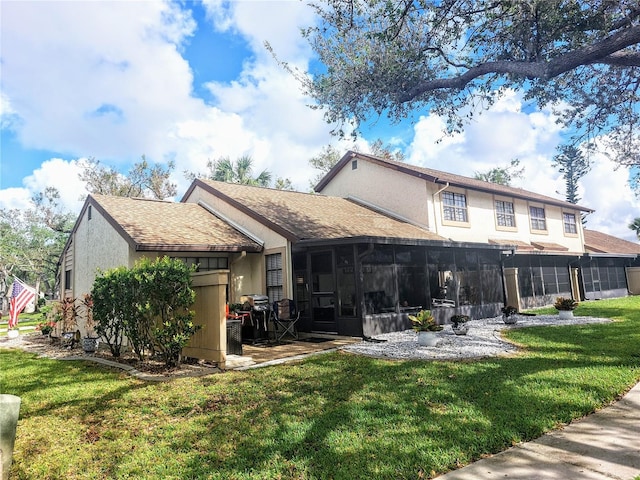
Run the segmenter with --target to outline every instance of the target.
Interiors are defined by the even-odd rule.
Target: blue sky
[[[343,151],[354,145],[333,139],[320,111],[312,110],[295,80],[280,68],[263,46],[268,40],[280,58],[303,71],[316,66],[310,48],[301,37],[298,29],[316,22],[312,9],[299,0],[258,0],[187,2],[163,2],[157,1],[39,2],[7,0],[0,2],[0,104],[1,126],[0,165],[0,208],[23,208],[31,196],[50,185],[60,189],[64,207],[78,212],[84,187],[77,177],[81,160],[93,157],[124,172],[144,154],[151,162],[176,161],[174,176],[179,199],[189,185],[182,171],[204,171],[208,159],[251,155],[257,172],[267,168],[277,176],[289,178],[298,190],[309,191],[309,180],[317,174],[307,162],[331,142]],[[518,158],[525,167],[525,176],[516,186],[563,199],[564,182],[550,164],[563,135],[550,112],[536,110],[522,103],[519,93],[512,92],[461,134],[441,140],[442,120],[426,111],[416,112],[412,120],[393,126],[383,119],[371,119],[356,147],[364,151],[378,138],[403,150],[410,163],[470,176]],[[588,227],[633,240],[635,235],[626,227],[639,213],[640,204],[626,185],[627,173],[603,158],[595,158],[594,169],[581,181],[581,204],[597,210],[588,219]]]

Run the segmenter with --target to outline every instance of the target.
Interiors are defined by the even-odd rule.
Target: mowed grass
[[[18,317],[18,327],[35,327],[43,321],[41,313],[21,313]],[[8,327],[8,321],[9,317],[8,314],[3,316],[0,320],[0,337],[7,336],[6,330]]]
[[[405,479],[428,478],[499,451],[592,412],[614,401],[640,379],[640,297],[583,303],[575,314],[613,318],[616,322],[604,324],[516,329],[504,334],[524,348],[519,355],[466,362],[385,361],[339,353],[318,356],[299,363],[162,383],[144,383],[122,373],[88,363],[48,360],[18,351],[0,350],[0,392],[19,395],[23,398],[11,479]]]

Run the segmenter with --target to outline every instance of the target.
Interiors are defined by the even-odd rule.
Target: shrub
[[[135,308],[133,292],[130,288],[129,271],[126,267],[119,267],[100,274],[94,282],[91,294],[93,301],[93,316],[96,323],[96,332],[108,345],[112,355],[116,358],[120,356],[124,337],[125,323],[133,313]]]
[[[106,272],[96,279],[92,293],[94,301],[93,313],[97,324],[97,332],[105,340],[114,356],[119,356],[124,335],[128,339],[135,354],[142,360],[149,354],[153,355],[157,350],[167,366],[173,366],[179,363],[181,351],[198,328],[192,321],[194,314],[190,309],[195,300],[195,293],[191,287],[191,273],[194,269],[178,259],[163,258],[152,260],[144,258],[137,262],[132,269],[121,267]]]
[[[421,310],[415,315],[409,315],[409,318],[412,322],[414,331],[440,331],[444,328],[440,325],[436,324],[434,317],[431,314],[430,310]]]

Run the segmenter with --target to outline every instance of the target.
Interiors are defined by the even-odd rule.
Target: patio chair
[[[296,324],[300,318],[300,313],[297,309],[293,300],[287,299],[282,299],[282,300],[274,302],[272,316],[274,323],[276,341],[280,341],[287,335],[289,335],[296,339],[299,339]]]

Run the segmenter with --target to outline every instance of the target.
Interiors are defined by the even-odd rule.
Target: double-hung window
[[[443,208],[444,221],[461,222],[468,222],[466,198],[466,195],[452,192],[442,192]]]
[[[495,202],[495,206],[497,225],[501,227],[510,227],[515,228],[516,226],[514,208],[514,206],[512,202],[497,200]]]
[[[577,234],[577,230],[576,215],[569,213],[563,213],[563,218],[564,232],[568,234]]]
[[[540,207],[529,206],[530,212],[531,229],[533,230],[546,231],[546,226],[545,209]]]

